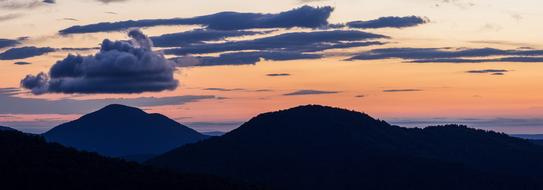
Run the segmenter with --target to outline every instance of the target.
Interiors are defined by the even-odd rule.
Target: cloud
[[[13,64],[18,65],[28,65],[33,64],[29,62],[19,61],[20,62],[16,62]]]
[[[243,91],[246,89],[238,88],[231,89],[225,88],[206,88],[202,90],[215,91],[221,91],[225,92],[238,91]]]
[[[331,31],[296,32],[280,34],[279,35],[249,40],[218,43],[209,43],[193,44],[185,47],[166,49],[163,53],[175,55],[180,55],[180,57],[172,58],[179,67],[202,66],[229,65],[235,65],[254,64],[263,59],[267,60],[280,61],[306,59],[315,59],[322,58],[323,54],[313,53],[320,51],[332,49],[356,47],[383,44],[382,42],[368,41],[374,39],[389,38],[383,35],[351,30],[335,30]],[[227,52],[216,56],[193,56],[197,54],[220,53]]]
[[[388,59],[395,58],[409,60],[409,62],[422,63],[428,63],[433,62],[437,63],[441,62],[456,63],[469,63],[492,62],[541,62],[543,59],[543,50],[529,49],[520,49],[506,50],[491,48],[477,48],[473,49],[459,48],[385,48],[381,49],[376,49],[360,53],[346,60],[365,60]],[[485,59],[481,57],[495,57],[497,56],[506,56],[508,57],[496,58],[489,58]],[[467,58],[476,58],[474,59],[465,59]]]
[[[297,52],[287,52],[283,51],[279,52],[273,51],[259,51],[255,52],[241,52],[227,53],[221,54],[217,57],[209,56],[200,56],[196,57],[192,56],[185,56],[172,59],[177,63],[178,67],[206,66],[233,65],[238,65],[255,64],[262,59],[266,60],[279,61],[293,60],[306,59],[314,59],[321,58],[323,55],[315,54],[309,54]]]
[[[49,4],[55,4],[55,1],[53,0],[42,0],[44,1],[36,0],[0,0],[0,8],[7,9],[32,9],[36,8]]]
[[[24,78],[22,79],[20,83],[23,88],[29,89],[35,94],[39,94],[44,93],[48,91],[49,76],[42,72],[36,75],[28,75]]]
[[[0,22],[11,20],[24,16],[21,14],[14,13],[12,14],[0,15]]]
[[[474,59],[454,58],[432,59],[419,59],[410,61],[410,62],[415,63],[477,63],[498,62],[515,62],[522,63],[520,62],[529,63],[539,63],[543,62],[543,57],[505,57],[501,58],[479,59]]]
[[[477,5],[469,0],[435,0],[436,2],[435,6],[438,7],[442,6],[443,5],[450,4],[462,9],[466,9],[474,6]]]
[[[167,49],[163,51],[167,54],[180,55],[213,53],[230,51],[253,50],[285,51],[304,52],[315,52],[330,49],[357,47],[383,44],[382,42],[366,41],[368,40],[389,38],[386,36],[361,31],[347,30],[335,30],[331,31],[297,32],[286,33],[274,36],[255,39],[230,42],[207,44],[198,44],[190,46],[177,48]]]
[[[329,1],[327,0],[297,0],[301,3],[307,3],[316,2],[325,1]]]
[[[110,3],[125,2],[129,0],[96,0],[96,1],[107,4]]]
[[[67,17],[65,18],[63,18],[63,20],[70,21],[79,21],[79,19]]]
[[[327,20],[334,8],[330,7],[316,7],[305,6],[280,13],[273,14],[251,13],[228,12],[224,12],[208,15],[189,18],[155,19],[140,20],[134,21],[133,20],[116,22],[106,22],[94,24],[78,26],[74,26],[58,31],[62,34],[91,33],[98,32],[106,32],[119,31],[133,28],[158,26],[179,25],[203,25],[209,29],[224,30],[236,30],[262,28],[290,28],[294,27],[309,28],[315,28],[327,25]]]
[[[0,39],[0,49],[3,48],[14,46],[20,44],[19,40],[5,39]]]
[[[467,41],[470,43],[482,44],[499,45],[513,46],[520,47],[526,47],[531,46],[533,45],[528,43],[514,42],[509,41],[491,40],[477,40],[473,41]]]
[[[392,17],[382,17],[374,20],[364,21],[354,21],[347,23],[347,26],[351,28],[371,29],[382,28],[401,28],[417,26],[417,25],[424,24],[429,22],[429,19],[421,17],[416,16],[412,16],[400,17],[390,16]]]
[[[297,96],[312,95],[329,94],[335,94],[340,92],[338,91],[331,91],[313,90],[299,90],[297,91],[285,94],[282,95],[287,96]]]
[[[415,92],[424,91],[421,89],[385,89],[387,90],[383,90],[383,92],[388,93],[404,92]]]
[[[0,102],[2,102],[2,106],[0,106],[0,114],[84,114],[93,111],[110,104],[120,104],[138,107],[147,107],[173,105],[179,105],[202,100],[215,99],[215,96],[203,96],[193,95],[164,97],[151,97],[129,98],[117,98],[95,99],[82,100],[70,99],[65,99],[53,100],[32,98],[16,97],[22,92],[16,88],[0,88]]]
[[[0,53],[0,60],[9,60],[22,59],[43,55],[52,52],[56,51],[55,50],[54,48],[46,47],[40,47],[28,46],[30,47],[11,48],[2,53]]]
[[[236,37],[252,35],[270,33],[268,32],[247,31],[233,30],[223,30],[201,29],[197,29],[195,30],[170,34],[165,34],[160,36],[152,37],[151,38],[153,42],[156,47],[177,47],[189,45],[191,44],[202,43],[206,41],[214,41],[223,40],[228,37]]]
[[[267,74],[266,76],[273,77],[282,77],[291,76],[291,74],[287,73],[269,73],[271,74]]]
[[[507,72],[509,72],[509,70],[499,69],[485,69],[481,70],[472,70],[466,71],[466,73],[475,74],[484,74],[499,75],[503,75]]]
[[[73,55],[68,55],[65,59],[58,61],[50,69],[49,74],[41,73],[37,75],[29,75],[21,81],[21,86],[31,90],[33,94],[50,93],[131,93],[154,92],[166,90],[172,90],[178,87],[178,82],[173,76],[175,69],[174,63],[166,59],[161,53],[152,52],[152,43],[150,39],[138,30],[132,30],[127,34],[131,37],[131,41],[111,41],[106,39],[102,42],[100,51],[97,54],[89,56]]]

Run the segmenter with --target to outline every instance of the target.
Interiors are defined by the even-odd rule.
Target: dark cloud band
[[[17,40],[7,39],[0,39],[0,48],[4,48],[14,46],[19,44],[21,43]]]
[[[55,50],[54,48],[46,47],[40,47],[28,46],[30,47],[11,48],[2,53],[0,53],[0,60],[11,60],[22,59],[43,55],[52,52],[56,51]]]
[[[78,26],[73,26],[60,31],[61,34],[69,34],[86,33],[119,31],[132,28],[177,25],[203,25],[209,29],[224,30],[235,30],[261,28],[290,28],[294,27],[313,28],[324,26],[328,24],[327,20],[334,8],[330,7],[316,7],[305,6],[280,13],[273,14],[251,13],[228,12],[224,12],[208,15],[189,18],[157,19],[140,20],[134,21],[106,22],[94,24]]]
[[[193,44],[199,44],[203,43],[207,41],[214,41],[223,40],[228,37],[236,37],[253,35],[269,33],[267,32],[248,31],[232,30],[219,30],[199,29],[190,31],[170,34],[165,34],[160,36],[152,37],[151,38],[153,42],[156,47],[178,47],[185,46]]]
[[[491,48],[462,49],[444,48],[385,48],[383,49],[376,49],[360,53],[348,59],[349,60],[365,60],[388,59],[394,58],[408,60],[408,62],[423,63],[471,63],[494,62],[543,62],[543,50],[531,49],[520,49],[506,50]],[[498,58],[492,58],[497,56],[503,56]]]
[[[382,17],[374,20],[364,21],[354,21],[347,23],[347,26],[351,28],[369,29],[384,28],[400,28],[411,27],[427,23],[429,22],[429,19],[421,17],[415,16],[407,16],[405,17]]]
[[[296,96],[313,95],[330,94],[336,94],[340,92],[338,91],[331,91],[313,90],[299,90],[297,91],[285,94],[283,95],[286,96]]]
[[[368,41],[367,40],[381,39],[388,38],[387,36],[360,31],[348,30],[334,30],[332,31],[296,32],[282,34],[274,36],[256,39],[221,43],[205,44],[198,44],[185,47],[168,49],[164,51],[166,54],[179,55],[216,53],[230,51],[255,50],[282,51],[307,52],[315,52],[330,49],[356,47],[384,44],[382,42]]]

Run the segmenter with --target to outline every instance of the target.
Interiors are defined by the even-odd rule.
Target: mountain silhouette
[[[535,144],[539,145],[543,145],[543,140],[531,140],[531,142],[533,142]]]
[[[43,134],[48,141],[57,142],[63,145],[87,151],[96,152],[103,155],[115,157],[134,157],[134,155],[157,155],[185,144],[199,141],[208,137],[160,114],[149,114],[140,109],[121,105],[109,105],[95,112],[85,115],[78,119],[58,126]]]
[[[0,131],[0,180],[2,184],[2,189],[32,190],[41,189],[61,190],[65,189],[74,190],[108,190],[163,189],[206,190],[244,190],[255,189],[254,187],[212,176],[189,174],[179,174],[148,167],[114,158],[107,158],[94,153],[81,152],[71,148],[67,148],[55,143],[47,143],[42,136],[26,134],[15,131]]]
[[[362,113],[336,108],[313,105],[308,105],[281,111],[262,114],[252,119],[236,129],[222,136],[183,146],[146,162],[150,165],[186,172],[193,172],[225,176],[266,185],[275,189],[314,190],[337,189],[341,190],[370,189],[382,189],[423,190],[448,189],[452,190],[465,189],[542,189],[543,147],[533,144],[526,140],[510,137],[504,134],[468,128],[464,126],[452,125],[421,128],[404,128],[391,125]]]
[[[14,129],[9,127],[1,126],[0,127],[0,131],[17,131]]]

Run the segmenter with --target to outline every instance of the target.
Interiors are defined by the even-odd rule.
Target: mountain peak
[[[116,104],[112,104],[92,113],[85,115],[78,119],[58,126],[47,132],[44,135],[48,140],[83,150],[95,152],[108,156],[125,156],[149,154],[159,154],[182,145],[198,141],[207,137],[163,115],[155,113],[149,114],[142,110],[137,108]]]
[[[127,113],[142,114],[146,114],[144,111],[138,108],[119,104],[110,104],[95,112],[96,113],[101,113],[99,112],[108,113]]]
[[[0,127],[0,131],[17,131],[14,129],[9,127],[1,126]]]
[[[356,111],[317,105],[305,105],[284,110],[262,114],[245,123],[240,127],[224,135],[181,147],[147,161],[150,165],[174,169],[180,172],[197,172],[230,177],[268,185],[274,189],[458,189],[510,189],[525,184],[540,184],[538,172],[543,166],[543,148],[527,141],[492,132],[470,129],[464,126],[452,125],[431,127],[424,129],[398,127]],[[532,179],[523,176],[537,176]],[[510,176],[519,176],[514,179]]]
[[[354,130],[354,128],[371,128],[383,126],[390,126],[389,124],[383,121],[373,118],[368,115],[363,113],[345,109],[319,105],[305,105],[288,109],[261,114],[244,124],[239,128],[231,132],[232,133],[242,132],[247,133],[254,132],[258,130],[262,130],[261,133],[269,133],[274,132],[281,133],[285,132],[296,133],[305,133],[309,134],[312,132],[321,131],[333,133],[341,132],[347,130]]]
[[[371,120],[377,120],[364,113],[346,109],[328,106],[312,104],[308,105],[304,105],[278,111],[265,113],[257,117],[265,116],[270,115],[275,115],[280,116],[278,115],[284,114],[296,116],[301,117],[314,117],[315,120],[326,119],[339,119],[337,118],[329,118],[335,116],[339,117],[342,116],[356,117],[360,117]],[[329,116],[323,118],[315,117],[317,116]]]

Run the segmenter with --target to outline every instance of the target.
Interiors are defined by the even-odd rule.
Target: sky
[[[472,127],[514,134],[543,134],[543,74],[543,39],[540,34],[543,2],[535,0],[386,0],[278,0],[274,1],[210,0],[189,1],[173,0],[0,0],[0,120],[0,124],[31,133],[42,133],[61,123],[72,120],[108,104],[117,103],[140,107],[149,112],[160,113],[201,132],[231,130],[260,113],[308,104],[320,104],[356,110],[401,126],[414,127],[452,123],[465,124]]]

